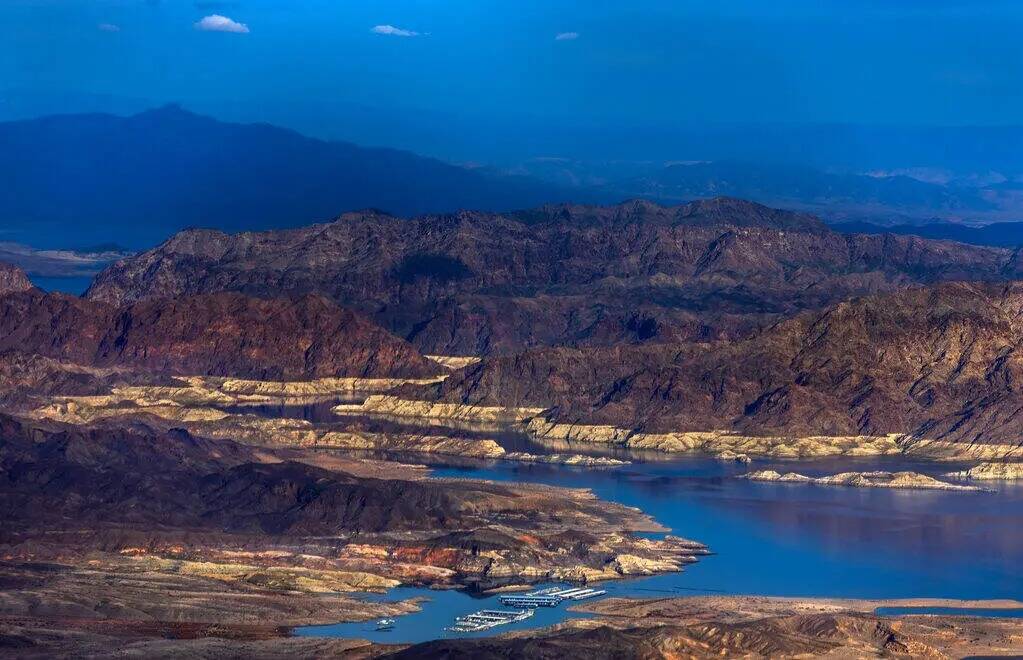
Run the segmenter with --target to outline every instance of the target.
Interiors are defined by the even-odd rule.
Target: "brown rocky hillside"
[[[651,431],[731,429],[755,434],[828,435],[906,433],[965,442],[1018,444],[1023,432],[1023,282],[1007,283],[949,283],[860,298],[796,316],[743,341],[608,347],[539,349],[512,356],[490,358],[459,372],[439,387],[439,396],[447,401],[522,406],[551,406],[556,420],[608,424]]]
[[[97,367],[126,366],[164,373],[217,375],[282,380],[337,376],[370,377],[414,377],[441,373],[441,367],[423,357],[408,343],[392,335],[365,318],[321,296],[311,294],[292,298],[258,299],[235,293],[187,296],[172,300],[150,300],[120,307],[57,293],[47,294],[35,289],[0,296],[0,352],[15,352]]]
[[[719,198],[669,208],[636,201],[609,207],[558,205],[507,215],[472,212],[401,219],[375,212],[347,213],[331,223],[292,230],[231,234],[207,230],[185,230],[157,247],[113,266],[99,276],[87,294],[91,300],[119,303],[229,290],[260,296],[316,292],[366,314],[427,353],[483,354],[554,345],[591,346],[736,337],[798,311],[820,308],[855,295],[895,291],[916,284],[953,280],[1004,280],[1018,276],[1021,267],[1014,251],[903,236],[836,233],[812,216],[776,210],[741,200]]]

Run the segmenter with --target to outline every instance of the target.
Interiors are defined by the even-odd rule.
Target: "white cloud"
[[[409,30],[396,27],[392,25],[376,25],[370,31],[374,33],[384,35],[404,37],[412,37],[419,36],[419,32]]]
[[[579,38],[579,33],[575,32],[563,32],[559,33],[555,36],[555,40],[559,41],[568,40],[574,40]]]
[[[100,23],[97,27],[100,31],[109,32],[119,32],[120,28],[118,25],[109,23]]]
[[[239,33],[248,33],[249,29],[246,24],[237,22],[225,16],[214,14],[205,17],[195,23],[195,28],[204,31],[209,31]]]

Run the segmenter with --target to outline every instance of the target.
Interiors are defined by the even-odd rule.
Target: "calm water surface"
[[[884,607],[876,608],[875,613],[884,616],[919,615],[980,616],[1003,618],[1023,618],[1023,609],[1001,608],[974,608],[952,607],[936,607],[923,606],[919,607]]]
[[[531,482],[590,489],[604,499],[640,508],[676,534],[706,543],[714,553],[680,573],[601,584],[611,595],[650,596],[708,593],[865,598],[937,598],[982,599],[1023,597],[1023,486],[993,481],[994,493],[895,490],[761,483],[734,478],[748,467],[702,458],[649,454],[629,456],[635,463],[618,469],[590,469],[496,461],[438,460],[418,454],[414,461],[431,463],[435,477]],[[422,596],[432,600],[421,613],[400,617],[393,632],[374,632],[371,624],[344,624],[304,628],[298,634],[355,636],[372,639],[411,642],[439,638],[455,616],[500,605],[496,598],[480,599],[461,592],[409,588],[393,590],[382,598],[390,600]],[[888,458],[803,461],[756,461],[748,469],[770,468],[819,475],[851,470],[913,470],[933,475],[959,469],[961,465]],[[552,609],[540,608],[532,620],[491,630],[488,634],[551,624],[569,615],[564,606]],[[538,453],[552,450],[513,432],[496,435],[506,447]],[[602,454],[600,446],[561,446],[553,450]]]
[[[48,292],[60,292],[78,296],[84,293],[91,284],[93,278],[89,276],[54,277],[30,275],[30,280],[35,286]]]

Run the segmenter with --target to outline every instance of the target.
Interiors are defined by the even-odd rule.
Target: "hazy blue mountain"
[[[939,219],[991,222],[1023,219],[1023,199],[1014,180],[966,185],[924,181],[907,176],[869,176],[829,167],[750,160],[722,160],[687,162],[588,161],[548,157],[504,170],[460,167],[400,150],[362,147],[346,142],[320,140],[266,124],[232,124],[167,106],[126,117],[107,114],[60,115],[0,123],[0,234],[0,239],[43,247],[76,247],[111,240],[132,249],[147,247],[184,227],[197,226],[236,231],[300,226],[335,217],[345,210],[377,208],[403,217],[465,209],[503,211],[565,201],[607,203],[635,197],[670,203],[726,195],[778,206],[815,212],[830,222],[863,221],[882,225],[923,224]],[[703,155],[736,154],[735,128],[711,130],[678,152]],[[891,138],[923,160],[881,158],[880,163],[928,162],[919,139]],[[800,131],[801,141],[817,134],[825,151],[834,151],[835,127],[827,131]],[[854,153],[879,139],[875,131],[867,141],[850,140],[848,163],[858,162]],[[998,133],[1014,144],[1013,131],[980,131],[992,141]],[[639,131],[637,141],[650,137]]]
[[[844,233],[892,233],[904,235],[915,235],[932,239],[947,239],[969,244],[1005,247],[1017,247],[1023,245],[1023,222],[1003,222],[975,227],[951,223],[932,223],[920,225],[905,225],[883,226],[865,222],[835,223],[831,228]]]
[[[807,202],[851,202],[863,204],[941,209],[965,209],[988,210],[994,206],[971,189],[958,189],[922,181],[906,176],[869,176],[860,174],[834,173],[809,167],[792,165],[766,165],[729,161],[670,164],[646,176],[623,184],[644,192],[683,199],[711,195],[725,195],[753,199],[764,198],[789,199]]]
[[[672,203],[719,196],[731,196],[779,207],[810,211],[830,222],[865,221],[883,225],[908,223],[923,224],[937,220],[985,222],[1013,221],[1023,217],[1023,200],[1014,185],[997,177],[947,181],[930,181],[903,174],[869,174],[801,165],[727,160],[665,163],[593,162],[548,158],[531,160],[514,171],[563,186],[594,187],[604,190],[613,198],[642,197]]]
[[[521,177],[459,167],[406,152],[318,140],[265,124],[230,124],[169,106],[127,117],[101,114],[63,115],[0,124],[0,223],[7,239],[39,246],[74,246],[112,240],[131,249],[150,245],[185,227],[199,226],[231,230],[250,230],[303,225],[337,216],[342,211],[372,207],[403,215],[443,212],[464,208],[504,210],[575,198],[588,199],[585,191],[571,190]]]
[[[997,171],[1009,176],[1023,174],[1023,126],[955,126],[869,125],[822,123],[717,123],[692,121],[646,122],[603,120],[579,116],[561,117],[487,114],[468,108],[460,114],[391,106],[367,107],[325,99],[299,106],[291,99],[277,99],[252,107],[248,104],[198,102],[190,106],[215,116],[247,121],[258,120],[294,128],[306,134],[393,146],[454,161],[470,161],[510,167],[538,157],[611,162],[719,161],[723,160],[800,165],[854,171],[930,168],[960,174]]]

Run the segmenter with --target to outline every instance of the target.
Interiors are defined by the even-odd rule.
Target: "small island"
[[[975,486],[948,483],[920,473],[908,471],[892,472],[883,471],[861,472],[846,472],[820,477],[812,477],[793,472],[783,474],[773,470],[762,470],[747,473],[742,477],[750,480],[768,482],[797,483],[831,486],[841,486],[873,488],[910,489],[961,491],[984,491],[985,489]]]

